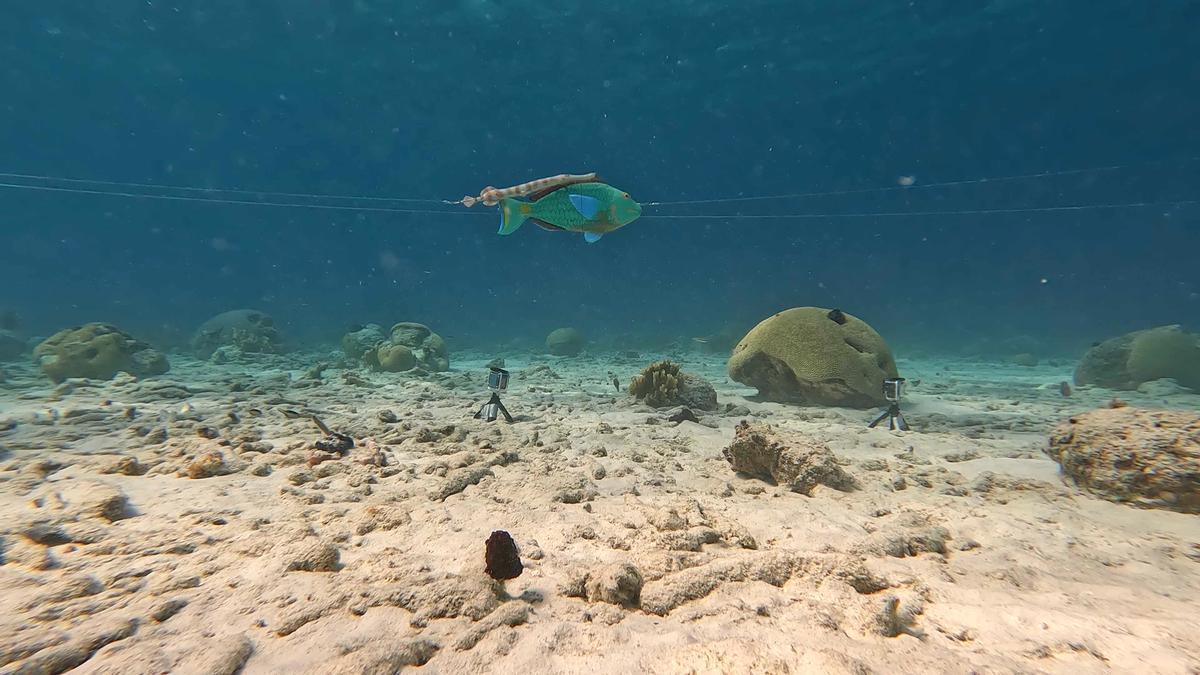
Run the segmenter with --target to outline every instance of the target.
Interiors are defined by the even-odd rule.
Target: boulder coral
[[[417,365],[432,372],[441,372],[449,370],[449,356],[447,347],[442,337],[423,324],[412,322],[402,322],[393,325],[389,333],[389,340],[392,345],[398,345],[408,348],[411,352]]]
[[[1081,487],[1104,499],[1149,508],[1159,508],[1189,513],[1200,513],[1200,413],[1185,411],[1146,410],[1127,407],[1100,409],[1074,416],[1057,428],[1050,437],[1047,453],[1059,463],[1063,473]]]
[[[574,328],[567,327],[554,330],[548,335],[545,341],[546,351],[553,355],[564,356],[575,356],[581,352],[586,342],[584,336]]]
[[[735,347],[728,363],[728,373],[732,379],[758,389],[760,397],[773,401],[835,406],[868,407],[883,405],[882,384],[884,379],[897,377],[896,365],[890,350],[880,335],[862,320],[836,309],[831,310],[817,307],[799,307],[780,312],[759,323]]]
[[[378,324],[368,324],[346,334],[342,337],[342,348],[347,357],[373,369],[389,372],[401,372],[419,368],[427,371],[440,372],[449,370],[449,354],[444,340],[425,325],[412,322],[401,322],[393,325],[386,335]]]
[[[379,369],[388,372],[400,372],[412,369],[416,364],[416,359],[413,351],[406,346],[398,344],[385,343],[378,346],[375,352],[375,359],[378,364]]]
[[[192,348],[197,357],[207,359],[222,347],[234,347],[244,353],[279,353],[281,349],[281,337],[271,316],[259,311],[250,309],[239,309],[221,313],[204,322],[196,332],[192,340]]]
[[[368,353],[374,351],[379,344],[386,342],[387,338],[380,325],[371,323],[353,329],[344,335],[341,342],[343,351],[347,357],[355,361],[363,359]]]
[[[1200,391],[1200,335],[1183,331],[1178,325],[1168,325],[1134,332],[1096,344],[1084,355],[1076,369],[1074,379],[1076,385],[1092,385],[1121,390],[1132,390],[1147,382],[1164,378],[1172,378],[1181,386]]]
[[[137,377],[146,377],[164,374],[170,369],[167,358],[148,344],[134,338],[111,325],[102,323],[90,323],[60,331],[37,346],[34,351],[35,361],[46,376],[56,383],[69,378],[111,379],[119,372],[126,372]]]

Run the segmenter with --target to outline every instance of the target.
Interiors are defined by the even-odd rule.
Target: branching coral
[[[681,374],[679,365],[668,360],[654,363],[647,367],[637,376],[632,379],[629,385],[629,393],[651,406],[657,407],[673,405],[679,398]]]

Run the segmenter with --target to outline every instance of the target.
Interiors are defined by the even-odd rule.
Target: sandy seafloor
[[[27,366],[10,367],[0,390],[0,556],[0,672],[135,673],[378,673],[418,662],[428,672],[591,673],[1200,672],[1200,517],[1108,503],[1064,484],[1044,451],[1051,429],[1071,414],[1103,406],[1115,393],[1086,387],[1065,399],[1057,388],[1074,366],[1066,360],[1032,368],[971,360],[900,360],[900,371],[913,382],[903,408],[917,432],[902,434],[864,427],[876,411],[801,407],[748,400],[753,391],[727,379],[724,358],[691,353],[508,358],[513,380],[503,399],[518,420],[488,424],[470,417],[486,397],[483,366],[494,354],[456,353],[452,372],[418,377],[341,369],[339,353],[309,352],[216,366],[175,354],[166,377],[52,385]],[[734,473],[720,454],[742,418],[825,441],[860,486],[849,493],[819,486],[810,497]],[[614,390],[608,372],[625,383],[647,363],[668,355],[715,384],[723,410],[680,424]],[[639,609],[577,598],[581,578],[604,579],[618,562],[633,564],[645,579]],[[483,541],[497,528],[510,532],[521,548],[525,574],[500,586],[483,575]],[[310,444],[321,436],[311,421],[285,412],[312,413],[358,441],[350,456],[309,467]],[[1196,409],[1200,395],[1119,393],[1132,406]],[[302,376],[321,359],[333,364],[317,381]]]

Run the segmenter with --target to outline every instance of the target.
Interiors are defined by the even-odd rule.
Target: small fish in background
[[[914,185],[916,181],[916,177],[912,175],[902,175],[897,178],[897,183],[899,186],[908,187]]]
[[[706,338],[700,337],[692,337],[691,339],[695,342],[701,344],[708,344],[708,340]]]
[[[614,387],[619,393],[620,387],[619,381],[615,374],[610,371],[605,374],[608,380]]]

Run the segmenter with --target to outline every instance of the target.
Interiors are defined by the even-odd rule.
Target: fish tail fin
[[[500,228],[498,234],[503,235],[507,235],[516,231],[528,218],[531,210],[528,203],[518,200],[510,198],[506,198],[501,200],[499,205],[502,218]]]

